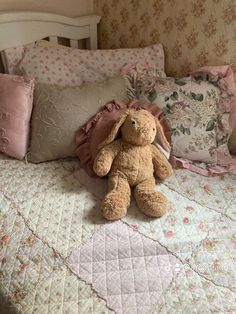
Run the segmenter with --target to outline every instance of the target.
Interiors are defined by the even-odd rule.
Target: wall
[[[60,14],[73,17],[76,16],[89,14],[93,12],[93,0],[0,0],[0,11],[5,10],[24,10],[43,11],[47,12]]]
[[[102,19],[99,30],[99,44],[101,48],[132,47],[144,46],[158,42],[162,42],[165,48],[166,60],[166,72],[170,75],[185,75],[190,71],[206,64],[210,65],[226,63],[233,63],[236,65],[236,0],[108,0],[94,0],[95,13],[102,15]]]

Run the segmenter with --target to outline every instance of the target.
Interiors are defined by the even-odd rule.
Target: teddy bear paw
[[[121,201],[120,196],[116,195],[112,193],[112,194],[106,196],[103,201],[101,205],[102,213],[103,213],[103,217],[107,219],[108,220],[117,220],[122,218],[126,215],[127,211],[128,205]]]
[[[162,217],[166,212],[169,206],[169,204],[167,198],[162,193],[158,192],[154,192],[140,195],[136,197],[136,199],[138,206],[142,212],[148,216],[158,218]]]

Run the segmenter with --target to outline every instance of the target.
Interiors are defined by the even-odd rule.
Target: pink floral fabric
[[[93,82],[105,80],[107,78],[118,74],[120,70],[123,66],[131,61],[132,62],[148,63],[155,68],[159,68],[160,70],[164,70],[164,54],[162,44],[156,44],[152,46],[143,48],[100,50],[87,50],[75,49],[59,45],[45,44],[45,42],[40,42],[34,45],[29,45],[25,46],[23,59],[14,67],[16,74],[26,74],[35,77],[36,81],[39,82],[63,85],[77,86],[87,82]]]
[[[19,159],[23,159],[26,154],[28,146],[29,128],[29,124],[32,108],[33,97],[34,79],[30,78],[4,74],[0,74],[0,151],[12,157]]]
[[[153,69],[143,68],[136,64],[135,66],[125,67],[122,72],[126,75],[128,82],[127,96],[131,99],[135,97],[142,101],[149,101],[161,107],[165,113],[167,119],[171,126],[172,150],[172,161],[174,166],[187,168],[205,175],[225,172],[230,171],[235,164],[230,155],[228,148],[228,141],[233,129],[236,118],[236,86],[234,81],[232,68],[229,66],[215,67],[208,67],[202,68],[194,72],[191,76],[179,79],[175,78],[160,77],[154,73]],[[203,162],[207,164],[200,166],[197,162]]]
[[[15,47],[4,50],[3,53],[5,61],[5,72],[9,74],[14,74],[16,70],[16,65],[20,62],[23,57],[24,53],[24,46],[17,46],[19,47]]]

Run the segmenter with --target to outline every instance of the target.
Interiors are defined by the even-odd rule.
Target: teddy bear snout
[[[143,127],[138,129],[138,136],[140,136],[140,137],[148,142],[152,142],[154,139],[155,135],[155,131],[149,126],[147,127]]]
[[[138,132],[140,136],[146,137],[146,135],[147,137],[149,133],[150,133],[148,129],[146,128],[139,128]]]

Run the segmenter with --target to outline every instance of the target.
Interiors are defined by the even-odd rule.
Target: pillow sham
[[[24,53],[24,46],[18,46],[20,47],[16,47],[5,49],[2,53],[4,60],[4,69],[5,73],[11,74],[15,74],[16,72],[16,68],[15,70],[16,65],[20,62],[23,57]]]
[[[23,77],[4,74],[0,74],[0,152],[17,159],[23,159],[27,152],[29,132],[29,123],[32,110],[34,79],[27,77]]]
[[[74,156],[76,147],[75,142],[75,133],[88,119],[92,117],[97,110],[107,102],[114,98],[117,99],[124,99],[126,96],[126,84],[124,78],[120,77],[114,77],[103,82],[93,83],[79,87],[66,87],[41,83],[36,84],[34,96],[34,109],[32,115],[32,127],[30,149],[29,160],[36,163],[44,161],[67,157]]]
[[[76,153],[80,161],[80,166],[84,168],[87,173],[91,176],[96,176],[93,170],[93,163],[98,151],[98,147],[101,142],[107,137],[116,121],[127,109],[131,109],[138,110],[143,109],[147,110],[153,114],[157,118],[158,118],[163,128],[163,130],[168,141],[170,142],[170,129],[168,124],[161,110],[157,106],[147,102],[142,104],[137,100],[135,99],[131,101],[122,101],[114,100],[108,103],[93,117],[82,127],[78,131],[76,134],[76,142],[77,146]],[[161,143],[156,142],[156,143],[163,154],[169,159],[169,152],[167,152],[161,147]]]
[[[165,115],[171,126],[172,150],[171,155],[183,159],[173,158],[173,162],[187,168],[191,168],[191,164],[185,160],[203,162],[212,165],[207,167],[207,171],[201,171],[202,175],[211,172],[224,171],[217,166],[222,166],[226,172],[231,168],[233,161],[230,155],[227,144],[232,131],[235,120],[236,103],[232,92],[235,88],[231,79],[232,75],[232,70],[229,65],[222,67],[208,67],[202,68],[195,72],[191,76],[179,79],[175,78],[161,78],[157,76],[148,74],[143,75],[134,69],[131,70],[124,68],[123,72],[126,76],[129,83],[127,94],[129,98],[136,97],[141,101],[150,101],[161,107],[165,113]],[[197,170],[193,166],[192,169]]]
[[[18,71],[17,68],[18,65],[24,56],[24,55],[26,48],[30,49],[37,45],[48,45],[48,41],[44,40],[39,40],[41,41],[36,41],[32,43],[25,45],[9,48],[2,51],[3,57],[5,62],[4,63],[4,67],[5,73],[12,74],[12,75],[17,74]]]
[[[59,45],[45,44],[45,41],[41,41],[34,45],[29,45],[25,47],[24,55],[22,59],[15,68],[16,74],[26,74],[35,77],[36,81],[45,83],[61,85],[79,86],[84,83],[102,81],[110,77],[117,75],[122,67],[127,63],[132,62],[147,63],[154,67],[164,71],[164,54],[162,44],[157,44],[149,47],[141,48],[120,49],[106,50],[90,50],[76,49]]]

